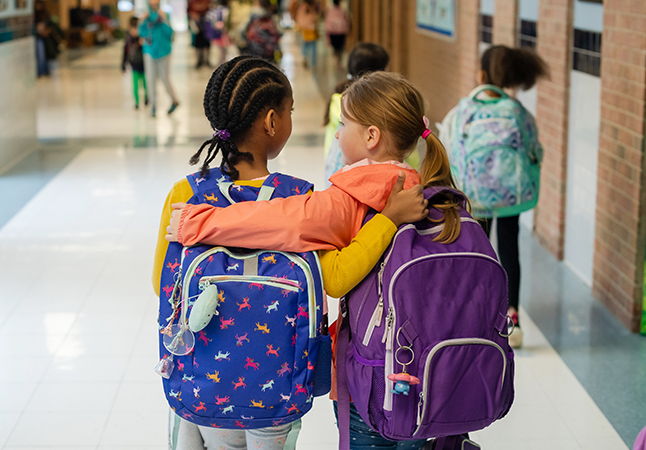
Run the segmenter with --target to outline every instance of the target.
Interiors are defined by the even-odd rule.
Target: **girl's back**
[[[178,244],[171,244],[168,249],[161,278],[160,317],[167,320],[162,322],[161,345],[162,358],[170,352],[175,354],[174,361],[176,368],[164,382],[168,402],[177,414],[195,424],[204,426],[260,428],[293,421],[309,410],[311,403],[306,401],[314,394],[313,385],[318,345],[313,345],[309,338],[322,339],[318,331],[323,318],[323,296],[321,275],[314,255],[297,255],[265,251],[242,253],[222,248],[202,245],[184,249]],[[313,188],[309,182],[275,172],[262,180],[237,181],[215,168],[207,175],[197,173],[186,177],[194,194],[188,203],[195,204],[206,203],[222,207],[235,203],[306,194]],[[190,352],[182,345],[177,352],[171,344],[181,338],[184,344],[195,341]],[[190,331],[180,331],[187,317]],[[186,392],[187,381],[194,392]]]
[[[345,11],[339,6],[333,6],[327,10],[325,18],[325,30],[327,34],[339,35],[343,34],[347,34],[349,26],[348,19]]]

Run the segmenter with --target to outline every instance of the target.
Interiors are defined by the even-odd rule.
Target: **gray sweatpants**
[[[278,426],[259,429],[245,430],[214,428],[199,426],[183,419],[170,410],[169,417],[169,450],[250,450],[254,449],[273,450],[285,450],[294,449],[297,435],[288,437],[293,426],[297,434],[300,429],[300,420],[293,423]]]
[[[144,54],[144,64],[146,79],[148,87],[148,93],[150,105],[156,109],[156,97],[157,79],[161,80],[164,85],[166,90],[171,98],[173,103],[178,103],[178,101],[170,80],[170,55],[160,58],[153,58],[148,54]]]

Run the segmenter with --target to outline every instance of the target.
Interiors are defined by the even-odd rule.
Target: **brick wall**
[[[392,60],[388,69],[405,74],[422,92],[429,103],[427,114],[432,123],[442,120],[448,111],[476,85],[476,77],[479,67],[478,43],[479,39],[479,0],[463,0],[456,2],[457,14],[457,39],[451,40],[418,30],[416,26],[416,0],[358,0],[352,2],[353,22],[352,41],[368,41],[378,43],[388,49]]]
[[[604,7],[602,74],[602,93],[593,292],[631,330],[636,331],[640,320],[644,261],[646,250],[646,162],[644,157],[646,106],[646,0],[605,0]],[[479,0],[462,0],[457,3],[457,39],[449,40],[416,30],[416,9],[414,0],[384,0],[357,0],[352,8],[363,16],[355,19],[355,37],[359,40],[374,40],[391,50],[391,69],[404,73],[419,87],[430,104],[427,114],[431,122],[440,121],[449,110],[476,85],[476,77],[479,67]],[[563,259],[566,200],[568,125],[574,0],[540,0],[537,51],[550,67],[551,79],[539,82],[537,90],[537,122],[545,154],[542,168],[540,201],[535,213],[535,236],[558,259]],[[494,43],[515,46],[518,0],[497,0],[494,22]],[[385,36],[387,30],[392,30],[392,36]]]
[[[457,7],[457,39],[452,41],[417,30],[415,2],[408,0],[408,20],[403,26],[407,29],[409,46],[406,73],[412,82],[418,87],[429,102],[428,117],[432,123],[441,121],[449,110],[455,106],[460,99],[476,86],[476,76],[479,66],[478,43],[479,17],[479,0],[462,0]]]
[[[537,92],[537,123],[544,152],[541,177],[541,191],[535,221],[536,235],[542,244],[558,259],[563,259],[567,160],[569,90],[571,63],[571,55],[573,0],[541,0],[539,5],[538,38],[537,51],[550,67],[551,79],[539,82]]]
[[[516,35],[518,12],[518,0],[496,0],[495,17],[493,24],[494,25],[493,34],[493,43],[510,47],[516,47]]]
[[[601,80],[602,85],[595,248],[593,286],[594,294],[633,331],[638,330],[641,307],[644,258],[646,243],[644,238],[646,234],[644,216],[644,133],[646,86],[646,3],[642,0],[604,1],[604,20]]]

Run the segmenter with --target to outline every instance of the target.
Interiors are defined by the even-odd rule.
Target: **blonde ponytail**
[[[441,141],[431,132],[426,138],[426,154],[420,168],[421,182],[424,187],[439,186],[447,187],[457,190],[455,182],[453,178],[447,153]],[[441,233],[432,240],[445,244],[449,244],[455,241],[459,237],[461,229],[461,222],[459,213],[459,209],[461,199],[452,193],[444,191],[434,196],[429,204],[429,208],[434,208],[440,210],[444,213],[444,227]],[[441,221],[438,219],[428,219],[437,222]],[[470,209],[469,203],[467,199],[467,208]]]
[[[374,125],[387,134],[397,152],[398,159],[403,160],[414,148],[420,136],[425,136],[427,151],[420,170],[423,187],[440,186],[456,189],[456,184],[453,179],[447,153],[443,145],[435,135],[427,131],[423,118],[425,110],[424,98],[419,91],[401,75],[387,72],[373,72],[352,83],[345,92],[342,107],[342,115],[364,126]],[[441,192],[433,197],[431,207],[443,211],[445,225],[443,231],[433,240],[446,244],[454,242],[459,236],[461,223],[459,213],[462,197],[448,192]]]

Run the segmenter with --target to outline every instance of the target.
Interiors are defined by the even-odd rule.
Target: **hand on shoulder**
[[[398,227],[403,224],[416,222],[428,216],[428,201],[424,198],[422,186],[418,184],[404,191],[404,185],[406,177],[404,171],[399,171],[398,177],[385,206],[382,214],[388,218]]]
[[[174,210],[171,215],[170,223],[166,229],[167,233],[165,237],[167,241],[174,242],[178,242],[178,232],[182,211],[186,207],[186,203],[177,203],[170,205]]]

